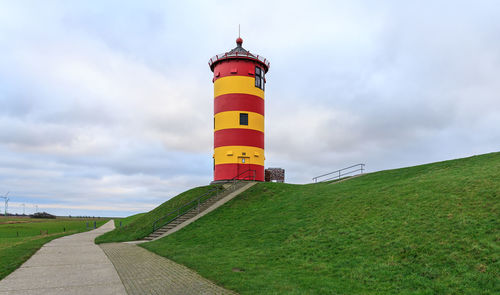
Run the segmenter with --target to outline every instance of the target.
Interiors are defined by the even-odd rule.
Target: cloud
[[[498,150],[500,138],[495,128],[500,122],[499,82],[500,54],[498,7],[495,1],[452,1],[405,3],[394,1],[373,4],[367,1],[258,2],[242,10],[237,2],[200,3],[167,1],[153,1],[146,3],[101,2],[93,1],[68,4],[62,1],[38,3],[17,1],[0,5],[0,189],[10,190],[19,201],[47,204],[65,214],[96,211],[124,215],[149,208],[192,186],[206,184],[212,179],[212,75],[206,63],[209,57],[234,47],[237,24],[241,24],[244,47],[269,59],[271,66],[266,87],[266,166],[284,167],[290,182],[308,182],[313,176],[363,161],[371,171],[440,160]]]

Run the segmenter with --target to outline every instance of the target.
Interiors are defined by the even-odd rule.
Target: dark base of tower
[[[264,166],[255,164],[228,163],[223,164],[219,164],[215,165],[213,181],[225,180],[224,181],[235,179],[242,180],[248,180],[265,181]]]

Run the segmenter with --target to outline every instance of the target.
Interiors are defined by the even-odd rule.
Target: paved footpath
[[[5,278],[0,283],[0,295],[13,294],[97,294],[103,295],[110,294],[127,294],[123,285],[114,267],[100,247],[94,244],[94,238],[114,228],[114,222],[110,221],[97,229],[56,239],[46,244],[18,269]]]
[[[133,244],[120,243],[100,244],[100,246],[114,265],[120,276],[124,284],[128,294],[198,294],[235,294],[233,292],[216,285],[212,282],[202,277],[192,270],[188,268]]]

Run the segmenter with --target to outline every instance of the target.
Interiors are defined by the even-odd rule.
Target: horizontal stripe
[[[225,146],[251,146],[260,148],[264,149],[264,133],[260,131],[249,129],[243,129],[237,128],[235,129],[225,129],[219,130],[214,133],[214,148]]]
[[[253,171],[247,171],[250,170],[255,170],[255,181],[264,181],[264,166],[249,164],[221,164],[215,166],[214,177],[214,181],[223,180],[230,180],[237,176],[236,180],[237,179],[253,180],[254,176]]]
[[[217,65],[214,69],[214,81],[221,78],[228,76],[245,76],[254,77],[255,73],[255,67],[258,65],[261,69],[265,69],[261,64],[254,61],[246,60],[230,60],[227,62],[222,62]]]
[[[214,97],[218,97],[218,96],[231,93],[241,93],[254,95],[264,99],[264,92],[261,88],[255,87],[255,77],[235,76],[229,76],[218,79],[214,82]]]
[[[256,113],[250,112],[228,111],[226,112],[222,112],[215,114],[214,119],[215,119],[214,126],[214,132],[222,129],[232,129],[237,128],[258,130],[259,131],[264,132],[264,116]],[[248,113],[248,125],[240,125],[240,113]]]
[[[247,164],[251,164],[264,165],[264,149],[248,146],[223,146],[214,149],[214,153],[215,165],[221,164],[238,163]],[[246,160],[243,163],[242,159]]]
[[[233,93],[219,96],[214,100],[214,115],[220,112],[229,111],[243,111],[252,112],[264,115],[264,100],[257,96],[247,94],[243,94],[239,93],[237,94]]]

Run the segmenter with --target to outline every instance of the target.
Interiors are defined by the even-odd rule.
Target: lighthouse
[[[242,46],[243,41],[239,36],[236,40],[236,47],[228,52],[217,55],[209,60],[209,66],[213,73],[214,95],[214,182],[221,182],[234,179],[264,181],[264,118],[265,102],[264,97],[266,78],[270,65],[269,61],[263,57],[245,50]]]

